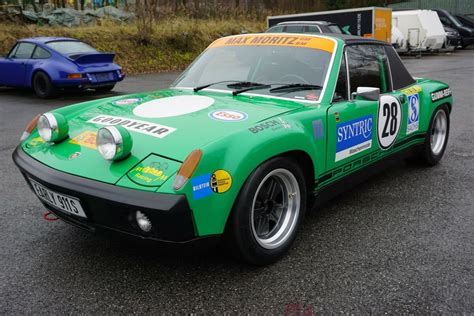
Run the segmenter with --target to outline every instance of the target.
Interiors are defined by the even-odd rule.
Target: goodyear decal
[[[244,35],[222,38],[215,41],[209,46],[210,48],[226,46],[283,46],[296,47],[311,48],[325,51],[331,53],[334,51],[335,44],[332,40],[325,38],[312,36],[296,35],[282,35],[260,34],[254,35]]]
[[[403,93],[408,96],[409,95],[415,94],[421,92],[422,90],[422,89],[419,85],[415,85],[404,89],[399,90]]]
[[[373,116],[372,115],[368,115],[356,119],[341,123],[336,125],[336,142],[336,151],[335,160],[336,162],[371,148],[372,144]]]
[[[88,122],[107,126],[116,125],[120,125],[128,130],[159,138],[163,138],[167,136],[177,129],[170,127],[154,123],[143,121],[127,118],[105,115],[100,115],[88,120]]]
[[[85,131],[80,134],[69,140],[69,143],[74,144],[75,144],[92,149],[96,150],[96,137],[97,133],[92,131]]]

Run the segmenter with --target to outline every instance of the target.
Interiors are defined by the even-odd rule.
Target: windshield
[[[304,47],[299,47],[280,45],[247,45],[211,46],[176,80],[173,86],[185,88],[193,88],[213,83],[208,89],[235,91],[235,82],[258,83],[263,85],[252,89],[251,93],[309,100],[314,101],[318,100],[327,74],[332,53],[326,50]],[[304,84],[304,87],[292,87],[288,89],[272,89],[287,84]],[[300,38],[295,36],[266,35],[270,38]],[[310,39],[318,41],[330,41],[325,39],[315,37]],[[333,45],[331,41],[331,50]]]
[[[87,53],[97,52],[94,48],[89,45],[82,42],[76,41],[53,41],[55,42],[50,42],[46,44],[46,45],[60,53],[64,55]]]

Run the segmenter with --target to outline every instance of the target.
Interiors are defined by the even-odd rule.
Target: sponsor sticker
[[[112,103],[112,104],[120,106],[127,105],[129,105],[137,103],[143,100],[140,98],[129,98],[127,99],[118,100],[113,102]]]
[[[242,35],[222,38],[213,42],[209,47],[236,46],[279,46],[300,47],[317,49],[326,51],[332,53],[335,45],[333,41],[329,39],[320,37],[297,35],[274,35],[266,33],[268,34]]]
[[[75,144],[92,149],[96,150],[96,137],[97,133],[92,131],[85,131],[80,134],[69,140],[69,143],[74,144]]]
[[[192,185],[193,197],[195,200],[207,197],[208,196],[213,194],[213,191],[212,191],[210,182],[211,174],[208,173],[194,178],[192,180]]]
[[[316,139],[320,139],[324,137],[324,130],[323,123],[321,119],[319,119],[312,122],[313,132],[314,138]]]
[[[100,115],[88,120],[88,122],[107,126],[116,125],[120,125],[128,130],[159,138],[163,138],[167,136],[177,130],[174,128],[154,123],[128,118],[119,117],[106,115]]]
[[[212,195],[214,193],[224,193],[228,191],[232,185],[232,178],[230,174],[226,171],[221,169],[215,171],[211,174],[209,173],[196,177],[191,180],[193,194],[193,198],[196,200]]]
[[[393,96],[389,95],[383,95],[380,97],[379,104],[377,122],[377,131],[378,141],[380,148],[384,150],[390,148],[394,143],[398,135],[400,129],[402,116],[402,109],[399,100]]]
[[[209,117],[215,120],[229,122],[234,122],[243,121],[247,119],[248,115],[244,112],[232,110],[216,110],[218,111],[213,111],[209,113]]]
[[[367,115],[356,119],[340,123],[336,125],[336,151],[335,160],[336,162],[371,148],[372,144],[373,116],[371,115]]]
[[[418,130],[419,128],[419,94],[416,94],[408,96],[408,109],[407,128],[406,133],[407,135],[412,133]]]
[[[452,92],[450,88],[444,88],[446,89],[439,90],[431,93],[431,98],[432,102],[434,102],[450,96],[452,95]]]
[[[313,93],[309,93],[311,94],[307,94],[305,97],[306,100],[315,101],[317,101],[319,98],[319,96]]]
[[[248,128],[249,131],[255,134],[267,130],[267,129],[276,130],[283,128],[287,129],[291,128],[291,125],[279,117],[278,119],[274,119],[261,123],[258,124],[252,127]]]
[[[415,85],[404,89],[399,90],[403,93],[408,96],[409,95],[415,94],[421,92],[422,90],[422,89],[419,85]]]
[[[39,146],[45,144],[45,142],[41,137],[37,137],[32,139],[26,144],[26,147],[30,148],[34,148]]]
[[[69,160],[72,160],[78,157],[79,155],[80,157],[81,152],[76,152],[74,153],[69,156]]]

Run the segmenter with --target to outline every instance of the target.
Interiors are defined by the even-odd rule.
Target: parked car
[[[450,48],[450,47],[454,48],[461,47],[462,45],[462,38],[460,34],[457,30],[444,25],[443,26],[443,27],[446,33],[447,39],[445,45],[442,47],[446,48]]]
[[[440,50],[446,41],[446,34],[437,13],[431,10],[399,10],[392,12],[392,24],[402,32],[405,38],[404,47],[399,48],[414,52],[426,52]]]
[[[344,31],[338,24],[330,22],[322,21],[289,21],[287,22],[282,22],[266,30],[266,33],[314,33],[312,34],[324,33],[347,34],[347,31]]]
[[[39,37],[19,40],[13,47],[5,58],[0,58],[0,86],[7,86],[25,88],[32,88],[39,98],[51,98],[56,96],[61,89],[68,88],[91,89],[102,91],[108,91],[113,89],[116,83],[124,79],[122,68],[113,62],[115,54],[99,52],[89,45],[76,39],[59,37]]]
[[[455,15],[456,18],[465,26],[472,28],[474,28],[474,19],[468,16],[464,15]]]
[[[442,23],[447,26],[457,30],[461,36],[461,46],[464,48],[470,45],[474,44],[474,28],[468,26],[463,24],[458,18],[453,15],[448,11],[440,9],[435,9]]]
[[[222,240],[232,253],[246,262],[259,265],[275,262],[289,250],[301,226],[305,211],[361,180],[391,160],[412,156],[429,166],[435,165],[442,159],[448,139],[450,116],[453,101],[450,87],[441,81],[411,77],[391,44],[377,40],[338,34],[315,34],[262,33],[231,36],[215,40],[168,89],[96,100],[49,111],[32,120],[13,154],[13,158],[28,184],[46,208],[65,221],[90,231],[111,230],[145,239],[182,243],[207,239]]]

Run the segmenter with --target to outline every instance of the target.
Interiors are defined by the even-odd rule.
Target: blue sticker
[[[418,93],[413,95],[409,95],[408,98],[408,117],[406,134],[409,134],[414,132],[418,130],[419,128],[419,97]]]
[[[213,194],[213,192],[210,185],[211,174],[208,173],[194,178],[192,178],[192,183],[193,197],[195,200],[203,198]]]
[[[323,123],[321,119],[319,119],[312,122],[312,123],[314,138],[317,139],[322,139],[324,136],[324,130]]]
[[[336,155],[335,160],[336,162],[371,148],[372,143],[373,115],[368,115],[360,118],[345,122],[340,123],[336,125],[337,134],[336,137]]]

